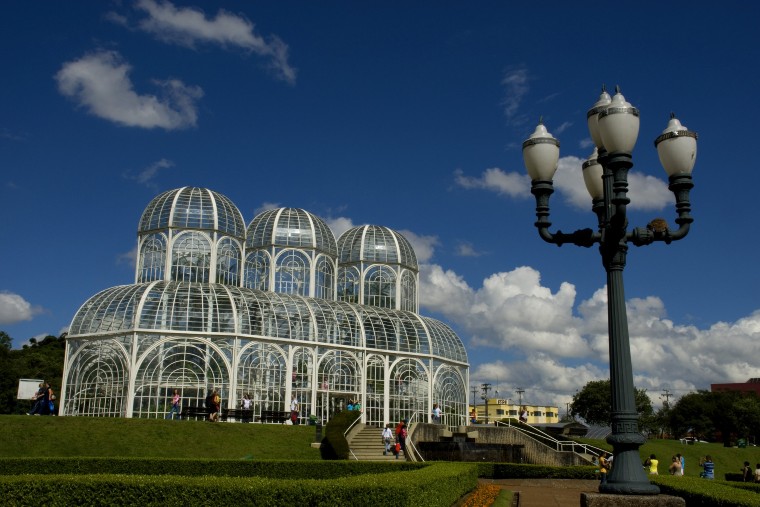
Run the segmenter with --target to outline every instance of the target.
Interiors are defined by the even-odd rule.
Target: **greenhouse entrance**
[[[356,399],[356,393],[334,392],[320,392],[317,396],[317,405],[316,410],[318,419],[325,423],[331,419],[333,415],[346,409],[351,399]]]

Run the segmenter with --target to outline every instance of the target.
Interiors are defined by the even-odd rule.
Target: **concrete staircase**
[[[398,461],[393,454],[389,452],[387,456],[383,456],[384,448],[382,441],[382,428],[378,428],[369,426],[362,426],[357,432],[351,432],[348,436],[348,444],[353,454],[349,454],[349,459],[372,461],[388,461],[401,462],[405,460],[403,453],[399,456]]]

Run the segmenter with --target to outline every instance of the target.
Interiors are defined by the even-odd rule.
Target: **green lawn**
[[[686,458],[685,469],[685,476],[698,477],[701,470],[699,466],[699,458],[708,454],[712,456],[715,467],[716,479],[723,479],[725,473],[739,473],[745,461],[749,461],[754,471],[756,463],[760,463],[760,447],[734,448],[729,448],[717,443],[696,443],[692,445],[684,445],[677,440],[649,439],[639,450],[642,462],[651,454],[655,454],[659,462],[658,470],[660,475],[668,475],[668,468],[672,456],[679,452]],[[580,439],[585,443],[606,449],[611,450],[611,446],[602,440]]]
[[[275,424],[249,424],[114,418],[25,416],[1,415],[0,420],[0,457],[63,457],[94,456],[204,458],[251,459],[276,459],[321,460],[319,450],[309,446],[315,439],[315,426],[291,426]]]

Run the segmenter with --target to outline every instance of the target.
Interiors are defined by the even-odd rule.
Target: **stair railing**
[[[587,454],[598,457],[605,451],[597,447],[587,444],[580,443],[572,440],[567,440],[561,441],[550,435],[530,425],[520,422],[516,419],[508,417],[507,422],[499,421],[495,422],[497,427],[502,426],[514,428],[530,438],[559,452],[572,452],[577,455]]]
[[[353,421],[345,431],[343,435],[347,442],[348,444],[348,440],[347,436],[348,434],[353,428],[361,419],[363,414],[360,410],[358,414],[357,418]],[[353,459],[358,461],[358,457],[355,455],[349,444],[349,451],[353,457]]]

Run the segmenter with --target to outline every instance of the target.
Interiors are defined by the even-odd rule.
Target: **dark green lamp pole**
[[[654,219],[646,227],[629,230],[626,214],[629,169],[633,166],[631,154],[638,135],[639,113],[618,91],[612,99],[603,88],[600,98],[587,114],[590,133],[596,147],[593,154],[583,165],[584,181],[592,199],[592,208],[598,219],[598,230],[584,229],[571,233],[549,232],[549,198],[553,191],[553,178],[559,159],[559,143],[540,122],[533,134],[523,144],[523,156],[532,184],[531,192],[535,195],[537,220],[535,224],[542,239],[559,246],[566,243],[587,247],[598,244],[607,278],[609,349],[612,406],[611,417],[612,433],[606,440],[613,446],[614,464],[606,482],[599,487],[601,493],[652,495],[659,493],[659,488],[650,483],[641,464],[638,449],[646,441],[638,427],[623,280],[623,274],[629,242],[637,246],[648,245],[656,241],[668,243],[685,237],[693,220],[690,214],[689,192],[693,186],[691,174],[696,156],[696,133],[689,131],[672,116],[665,131],[655,141],[661,163],[669,177],[669,189],[675,194],[678,230],[671,230],[663,219]]]

